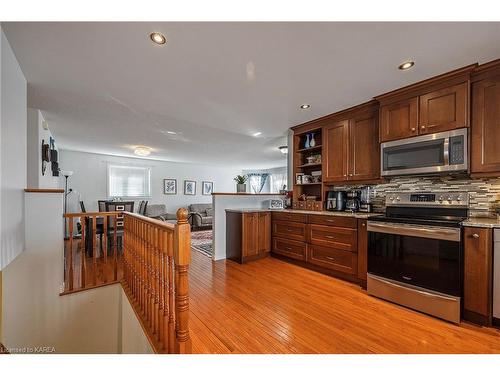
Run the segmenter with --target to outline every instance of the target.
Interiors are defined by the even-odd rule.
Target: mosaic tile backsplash
[[[434,191],[438,192],[461,191],[468,192],[470,196],[470,216],[493,216],[500,207],[500,178],[471,179],[463,176],[421,177],[414,176],[408,177],[397,177],[393,178],[387,183],[373,186],[373,203],[375,211],[383,211],[385,208],[385,197],[388,192],[398,191],[401,192],[424,191]],[[351,186],[335,186],[333,190],[349,190],[356,187]]]

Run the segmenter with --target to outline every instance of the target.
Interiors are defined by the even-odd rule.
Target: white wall
[[[28,108],[27,117],[27,187],[32,188],[58,188],[60,185],[60,181],[59,177],[54,177],[52,173],[51,163],[49,161],[46,165],[46,170],[44,175],[42,175],[42,157],[41,153],[42,147],[41,143],[43,139],[46,144],[49,144],[52,135],[50,129],[44,129],[43,127],[44,119],[42,113],[38,109]],[[55,148],[57,151],[57,143]]]
[[[57,353],[119,353],[120,311],[120,285],[116,284],[66,296],[59,296],[63,279],[63,193],[26,193],[26,250],[2,271],[3,281],[3,344],[9,348],[30,348],[41,346],[53,347]]]
[[[168,212],[174,213],[179,207],[186,207],[192,203],[211,203],[212,197],[201,195],[202,181],[214,181],[214,192],[235,192],[236,186],[233,179],[237,174],[241,174],[241,169],[225,167],[206,166],[197,164],[169,162],[132,158],[119,157],[106,155],[64,150],[60,150],[60,165],[61,169],[74,171],[74,175],[69,178],[69,187],[79,193],[86,206],[87,211],[97,210],[97,200],[107,198],[107,163],[148,166],[152,168],[151,184],[152,196],[149,200],[149,204],[166,204]],[[177,178],[177,195],[163,195],[163,182],[164,178]],[[197,195],[184,195],[183,188],[184,180],[197,180]]]
[[[120,353],[125,354],[150,354],[154,353],[153,349],[150,344],[134,311],[123,289],[121,289],[121,327],[122,325],[120,341]]]
[[[0,203],[1,214],[0,219],[0,269],[4,268],[24,250],[24,188],[26,188],[27,171],[26,167],[27,135],[27,83],[14,54],[4,33],[0,29],[1,57],[1,67],[0,84],[1,88],[0,103]]]

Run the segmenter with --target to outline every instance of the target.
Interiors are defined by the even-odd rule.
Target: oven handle
[[[402,224],[398,224],[383,222],[374,222],[368,221],[367,230],[370,232],[382,233],[407,236],[444,240],[456,242],[460,242],[461,237],[459,228],[428,227],[418,225]]]

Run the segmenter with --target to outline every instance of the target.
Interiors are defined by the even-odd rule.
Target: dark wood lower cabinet
[[[357,275],[357,253],[333,247],[323,246],[311,244],[307,244],[307,262],[322,267],[344,273],[350,275]]]
[[[253,260],[259,259],[269,255],[271,247],[271,212],[226,212],[226,258],[242,263]]]
[[[358,249],[358,219],[350,217],[314,214],[309,215],[289,213],[273,213],[272,224],[272,255],[314,270],[354,282],[359,282]],[[366,247],[366,239],[363,243]],[[366,280],[366,270],[364,278]]]
[[[367,220],[365,219],[358,219],[358,230],[357,234],[358,238],[357,245],[358,252],[357,273],[358,278],[363,281],[361,283],[363,287],[366,287],[367,273],[368,246]]]
[[[493,246],[492,229],[484,228],[465,227],[464,232],[464,311],[463,318],[475,323],[490,326],[492,321],[492,262],[493,258],[492,254]]]

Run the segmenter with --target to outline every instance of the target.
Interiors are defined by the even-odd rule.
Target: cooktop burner
[[[461,192],[454,192],[450,193],[442,192],[421,192],[401,193],[393,192],[386,195],[386,214],[372,217],[368,220],[396,223],[452,227],[458,227],[462,221],[466,219],[468,215],[469,197],[467,193]]]

